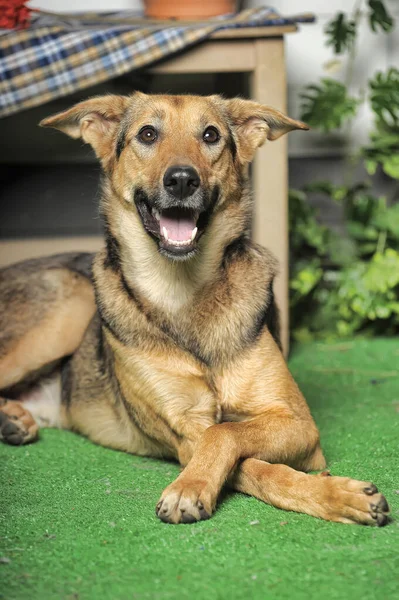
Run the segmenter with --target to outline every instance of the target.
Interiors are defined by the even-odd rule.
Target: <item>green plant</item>
[[[345,85],[332,79],[327,78],[323,78],[319,85],[308,85],[306,93],[301,94],[302,101],[302,113],[301,118],[307,122],[310,126],[319,128],[327,132],[333,129],[340,127],[343,121],[354,116],[356,112],[359,101],[355,98],[349,96]]]
[[[370,134],[370,144],[363,149],[362,153],[365,160],[365,165],[370,175],[375,173],[378,165],[380,164],[386,174],[393,178],[399,179],[399,71],[394,68],[390,68],[387,73],[378,72],[373,79],[369,82],[371,106],[375,115],[375,131]]]
[[[325,32],[327,36],[326,45],[333,47],[335,54],[340,54],[345,50],[350,50],[356,38],[356,22],[353,20],[349,20],[344,13],[340,12],[327,26]]]
[[[291,320],[293,337],[300,340],[343,337],[360,333],[364,335],[391,334],[399,332],[399,208],[396,185],[392,198],[375,197],[372,178],[379,168],[392,179],[399,180],[399,71],[395,67],[375,74],[369,81],[367,91],[361,91],[355,96],[348,94],[356,59],[356,41],[360,20],[366,16],[370,27],[375,34],[383,34],[393,30],[394,22],[381,0],[356,1],[352,16],[340,13],[326,26],[327,45],[332,47],[335,54],[350,53],[345,84],[328,77],[307,87],[302,96],[302,118],[312,126],[326,132],[339,128],[355,116],[360,105],[368,100],[374,114],[374,128],[365,147],[348,157],[348,167],[343,186],[327,181],[316,181],[301,190],[290,190],[291,306]],[[341,206],[344,219],[344,230],[337,232],[321,224],[308,199],[315,193],[326,195]],[[362,160],[369,176],[366,181],[354,182],[352,164],[358,160]]]

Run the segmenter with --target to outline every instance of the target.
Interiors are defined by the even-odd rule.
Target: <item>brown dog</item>
[[[236,489],[278,507],[345,523],[386,524],[388,504],[372,483],[303,472],[325,468],[317,430],[306,403],[289,372],[279,348],[277,313],[271,288],[277,265],[269,252],[250,241],[252,209],[247,169],[257,147],[294,129],[308,128],[271,108],[240,99],[225,100],[217,96],[147,96],[137,92],[129,97],[109,96],[93,98],[40,123],[91,144],[102,164],[104,176],[101,210],[105,228],[106,247],[93,259],[89,254],[63,255],[22,263],[3,270],[0,276],[0,386],[4,399],[1,411],[3,441],[18,445],[36,438],[39,424],[73,429],[97,443],[141,455],[175,458],[185,467],[179,477],[165,490],[157,506],[158,517],[169,523],[190,522],[208,518],[213,512],[221,489],[227,481]]]

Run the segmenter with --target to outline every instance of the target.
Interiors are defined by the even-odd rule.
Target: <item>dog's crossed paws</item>
[[[317,476],[306,475],[307,479],[306,493],[309,497],[307,503],[313,506],[313,510],[309,514],[331,521],[352,524],[356,523],[361,524],[383,526],[389,523],[389,507],[387,501],[374,484],[337,476],[331,477],[326,471]],[[213,512],[214,506],[213,496],[209,491],[209,484],[201,480],[194,481],[189,479],[186,483],[183,478],[176,481],[166,488],[156,508],[156,514],[163,522],[176,524],[181,523],[192,523],[210,518]]]

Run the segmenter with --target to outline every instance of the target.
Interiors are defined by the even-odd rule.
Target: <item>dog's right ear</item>
[[[120,122],[127,109],[130,100],[128,97],[113,95],[108,95],[104,96],[98,96],[82,102],[65,111],[46,118],[38,124],[43,127],[51,127],[60,130],[75,139],[81,138],[92,146],[97,156],[103,163],[107,161],[114,148],[114,142]]]

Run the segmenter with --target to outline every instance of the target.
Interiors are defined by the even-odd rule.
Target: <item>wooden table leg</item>
[[[270,249],[275,255],[279,261],[280,271],[274,286],[275,294],[281,317],[281,336],[284,354],[288,354],[289,336],[288,275],[288,180],[287,147],[286,136],[274,142],[268,142],[258,150],[253,169],[253,181],[255,205],[254,226],[254,237],[255,241]],[[282,111],[286,111],[286,78],[284,56],[284,45],[283,38],[255,39],[256,65],[254,72],[250,76],[250,92],[251,98],[263,104],[268,104]]]

